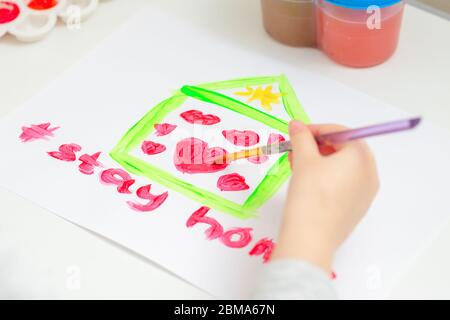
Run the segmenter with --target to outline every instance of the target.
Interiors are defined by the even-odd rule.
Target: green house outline
[[[155,130],[154,125],[162,122],[166,116],[180,107],[189,97],[225,108],[251,118],[284,133],[288,133],[288,122],[268,114],[235,99],[217,92],[214,90],[224,90],[263,85],[278,84],[285,110],[292,119],[297,119],[310,124],[309,118],[303,109],[285,75],[280,76],[245,78],[227,81],[203,84],[195,86],[184,86],[171,97],[161,102],[148,112],[141,120],[131,127],[110,153],[110,156],[124,168],[130,172],[147,178],[182,194],[209,207],[242,219],[251,218],[257,216],[257,209],[272,197],[290,176],[290,166],[287,154],[281,156],[278,160],[269,170],[261,182],[243,204],[239,204],[204,189],[195,186],[176,177],[170,173],[160,169],[130,154],[137,147]]]

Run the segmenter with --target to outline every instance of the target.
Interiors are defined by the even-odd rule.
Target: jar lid
[[[403,0],[325,0],[325,1],[333,4],[338,6],[355,9],[366,9],[370,6],[374,5],[380,7],[380,8],[387,7],[393,5],[402,1]]]

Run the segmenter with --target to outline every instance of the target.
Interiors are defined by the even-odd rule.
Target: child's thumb
[[[295,120],[289,124],[289,133],[292,146],[292,150],[294,161],[306,161],[314,159],[320,155],[316,141],[312,133],[306,125],[299,121]]]

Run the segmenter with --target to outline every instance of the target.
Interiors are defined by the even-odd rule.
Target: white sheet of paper
[[[138,213],[129,209],[125,201],[141,201],[134,195],[118,194],[114,186],[101,185],[97,174],[86,176],[78,172],[78,162],[68,163],[55,160],[46,154],[65,143],[77,143],[83,147],[82,153],[104,152],[99,159],[106,168],[121,167],[107,155],[127,130],[148,111],[183,85],[225,80],[251,76],[286,74],[310,118],[316,123],[329,122],[358,126],[407,117],[405,113],[340,84],[297,69],[246,50],[231,42],[224,42],[206,31],[172,20],[170,16],[149,9],[136,17],[113,35],[70,71],[19,109],[2,120],[0,126],[2,153],[0,160],[1,185],[33,201],[68,220],[98,233],[152,260],[197,286],[219,297],[238,298],[249,296],[257,280],[258,270],[263,267],[261,258],[248,256],[251,245],[243,249],[231,249],[216,240],[207,241],[204,234],[205,226],[197,225],[189,229],[185,225],[188,217],[202,205],[169,190],[169,198],[158,210],[151,213]],[[428,124],[426,120],[416,131],[371,139],[370,143],[377,157],[381,183],[380,194],[367,216],[337,254],[334,269],[338,276],[334,283],[341,298],[384,298],[397,279],[425,245],[448,219],[450,206],[447,200],[450,177],[450,150],[444,148],[450,139],[448,132]],[[218,220],[226,230],[233,227],[250,227],[254,229],[252,244],[264,237],[276,238],[286,187],[286,185],[262,207],[258,219],[243,220],[212,210],[207,215]],[[18,138],[21,126],[45,122],[61,127],[52,139],[21,143]],[[137,186],[152,183],[152,193],[159,194],[168,189],[134,174]],[[246,126],[240,121],[221,115],[238,126]],[[249,180],[255,182],[257,177],[251,173]]]

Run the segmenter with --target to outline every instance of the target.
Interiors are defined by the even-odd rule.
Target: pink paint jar
[[[316,0],[316,20],[317,40],[319,48],[337,63],[353,67],[371,67],[382,63],[391,58],[397,47],[404,7],[404,0]]]

